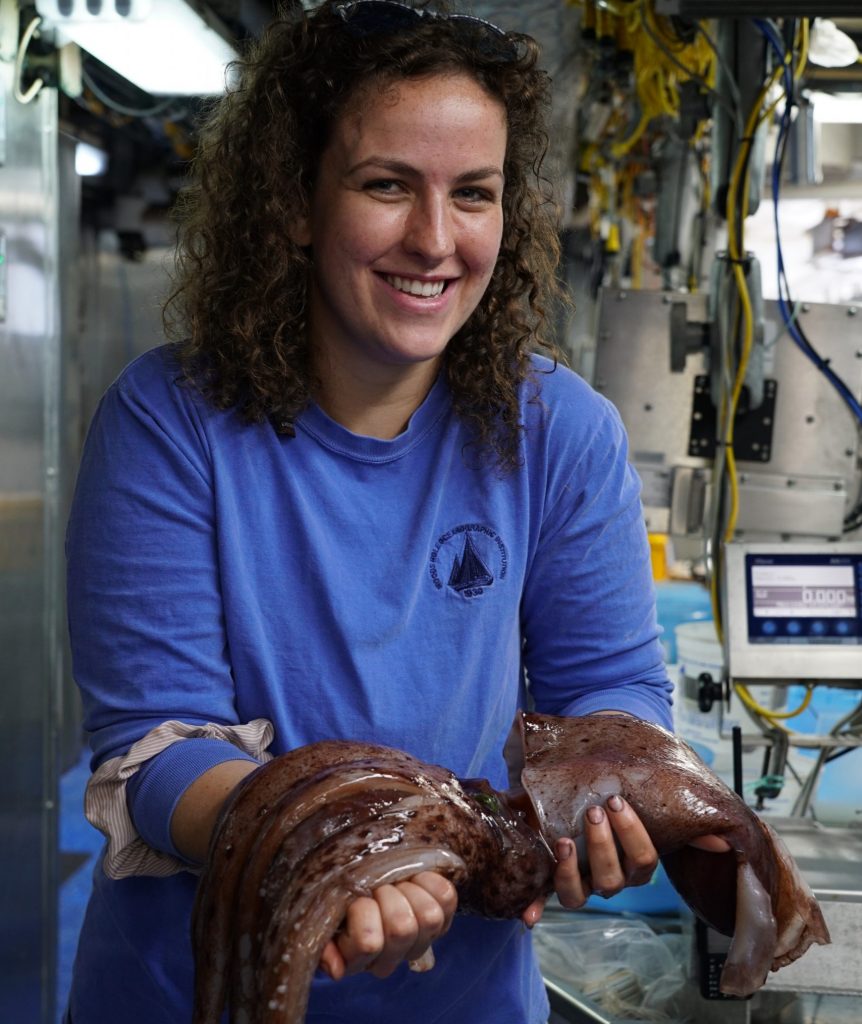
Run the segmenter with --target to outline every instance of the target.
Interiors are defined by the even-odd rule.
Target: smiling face
[[[299,227],[296,241],[312,247],[314,268],[310,291],[310,337],[317,369],[326,390],[333,377],[384,385],[403,380],[432,382],[447,343],[473,313],[491,279],[500,246],[503,225],[502,200],[507,133],[504,107],[467,74],[457,73],[399,81],[387,87],[364,89],[337,123],[321,160],[308,220]]]

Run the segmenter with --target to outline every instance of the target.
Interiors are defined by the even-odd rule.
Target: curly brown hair
[[[317,167],[335,123],[356,91],[368,84],[452,72],[468,72],[505,107],[507,122],[502,244],[491,281],[475,312],[446,346],[445,367],[455,409],[469,427],[476,444],[502,469],[521,464],[518,387],[531,376],[529,353],[542,347],[556,357],[548,310],[560,293],[555,271],[560,253],[552,186],[541,167],[547,148],[546,116],[550,101],[550,81],[538,65],[538,44],[529,36],[509,32],[499,40],[489,30],[478,41],[469,21],[447,18],[439,6],[393,31],[374,31],[360,36],[349,29],[332,0],[311,12],[283,12],[237,65],[238,81],[214,106],[201,130],[192,183],[178,201],[179,236],[174,287],[164,306],[167,335],[174,338],[184,377],[221,409],[237,406],[250,423],[269,418],[279,432],[293,434],[293,423],[317,389],[307,335],[307,284],[313,256],[293,241],[291,227],[308,209]],[[510,48],[502,61],[497,46],[480,45],[489,40]]]

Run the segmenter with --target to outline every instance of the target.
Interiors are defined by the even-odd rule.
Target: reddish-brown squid
[[[520,789],[497,793],[483,780],[459,780],[443,767],[425,764],[400,751],[364,743],[331,740],[295,750],[258,768],[238,788],[215,829],[192,917],[196,967],[194,1024],[216,1024],[227,1000],[232,1024],[299,1024],[304,1019],[310,984],[324,946],[338,929],[350,900],[429,869],[443,873],[457,886],[460,911],[495,918],[517,918],[537,897],[551,893],[555,861],[551,851],[559,838],[582,836],[585,809],[617,793],[630,803],[646,827],[672,883],[697,916],[733,939],[720,982],[724,993],[745,996],[762,985],[768,973],[798,959],[812,943],[828,943],[828,931],[816,901],[775,833],[683,743],[664,729],[624,715],[569,718],[527,714],[520,716],[524,759]],[[730,847],[720,855],[690,846],[691,841],[707,835],[720,835]]]

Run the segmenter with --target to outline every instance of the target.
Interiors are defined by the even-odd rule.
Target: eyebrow
[[[372,156],[352,166],[348,171],[349,176],[369,166],[377,167],[404,176],[415,176],[421,174],[416,168],[406,162],[377,156]],[[499,167],[489,166],[469,170],[457,176],[456,183],[480,180],[490,177],[497,177],[503,180],[504,176]]]

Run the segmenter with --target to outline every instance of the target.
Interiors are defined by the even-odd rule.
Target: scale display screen
[[[748,606],[748,637],[750,642],[777,644],[862,644],[862,554],[748,554],[745,559]]]

